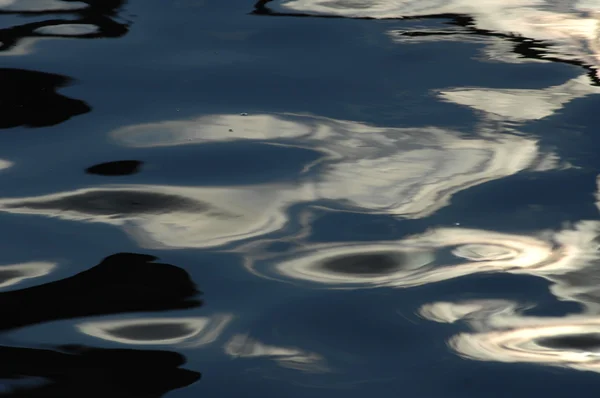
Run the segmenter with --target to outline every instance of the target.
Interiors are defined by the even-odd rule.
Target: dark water
[[[0,330],[0,395],[10,397],[532,397],[594,396],[600,384],[600,230],[598,207],[600,56],[600,2],[595,0],[486,0],[275,0],[271,1],[147,0],[0,0]]]

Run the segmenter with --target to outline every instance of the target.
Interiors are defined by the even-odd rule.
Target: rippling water
[[[600,384],[600,185],[597,130],[600,87],[600,0],[259,0],[208,1],[204,0],[0,0],[0,229],[0,397],[364,397],[480,397],[593,395]]]

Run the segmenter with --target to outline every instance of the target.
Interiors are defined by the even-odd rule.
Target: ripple
[[[402,288],[422,285],[480,273],[500,272],[533,275],[552,281],[552,292],[563,299],[581,301],[583,296],[593,294],[596,298],[594,279],[584,276],[576,279],[576,275],[587,275],[600,256],[596,239],[600,234],[600,222],[585,221],[577,224],[571,229],[556,232],[544,231],[532,236],[463,228],[438,228],[397,241],[373,242],[348,242],[332,244],[306,244],[283,255],[265,254],[260,245],[246,248],[246,267],[258,276],[285,281],[301,281],[333,287],[356,288],[388,286]]]
[[[278,278],[283,277],[288,280],[301,280],[325,284],[371,287],[384,286],[403,287],[416,286],[480,272],[516,271],[520,269],[535,268],[552,258],[552,246],[546,242],[532,238],[500,234],[487,231],[451,228],[433,230],[426,234],[394,242],[326,244],[316,244],[290,254],[291,260],[269,259],[267,266],[261,261],[254,262],[250,257],[247,265],[251,271],[263,276]],[[436,252],[447,247],[455,247],[454,253],[458,259],[471,261],[450,266],[439,264],[433,267],[433,263],[438,263]]]
[[[183,318],[139,318],[127,320],[106,321],[82,323],[77,326],[80,332],[92,336],[106,340],[131,345],[166,345],[184,343],[188,346],[198,347],[214,342],[233,318],[230,314],[207,317]]]
[[[124,127],[112,132],[112,137],[121,144],[136,147],[172,146],[236,140],[266,140],[312,149],[323,154],[320,161],[309,166],[311,173],[298,188],[297,202],[318,199],[333,200],[355,211],[401,216],[407,218],[423,218],[448,205],[454,194],[480,184],[509,176],[524,170],[541,171],[561,167],[554,153],[541,153],[536,140],[508,133],[499,136],[496,131],[482,131],[473,138],[458,132],[431,127],[421,128],[390,128],[371,126],[363,123],[292,114],[266,115],[211,115],[189,120],[161,122]]]
[[[192,247],[202,248],[219,246],[279,230],[288,222],[284,210],[293,203],[293,194],[298,194],[297,189],[290,192],[287,186],[258,186],[227,188],[197,188],[150,185],[122,185],[82,189],[74,191],[35,197],[0,199],[0,211],[16,214],[33,214],[77,222],[103,223],[121,227],[142,246],[166,249]]]
[[[225,346],[225,352],[232,357],[237,358],[260,358],[264,357],[272,360],[282,367],[312,373],[323,373],[329,371],[324,358],[318,354],[291,347],[283,347],[264,344],[245,335],[241,334],[236,334]]]
[[[291,260],[280,262],[263,274],[269,277],[282,277],[292,280],[300,280],[332,285],[347,286],[379,286],[393,284],[408,278],[433,261],[435,256],[432,252],[410,248],[403,249],[401,245],[393,243],[363,244],[358,243],[343,245],[317,245],[309,250],[295,253]],[[257,267],[252,267],[253,272],[258,272]]]
[[[420,312],[430,319],[440,321],[453,322],[467,316],[476,332],[459,334],[451,338],[448,344],[461,356],[469,359],[485,361],[533,363],[589,371],[600,372],[600,318],[593,315],[576,315],[559,318],[547,317],[530,317],[519,315],[516,304],[507,302],[503,305],[498,301],[481,300],[476,302],[455,303],[436,303],[424,307]]]

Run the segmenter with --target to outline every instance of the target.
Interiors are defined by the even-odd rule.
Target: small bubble
[[[229,129],[229,132],[233,132],[233,129]]]

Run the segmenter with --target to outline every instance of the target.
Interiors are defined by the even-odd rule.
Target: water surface
[[[599,187],[596,127],[598,123],[600,2],[593,0],[448,0],[279,0],[263,1],[145,0],[0,0],[0,106],[0,218],[2,233],[0,267],[0,395],[11,397],[191,397],[202,396],[325,397],[400,396],[449,397],[563,396],[573,392],[592,395],[600,384]]]

